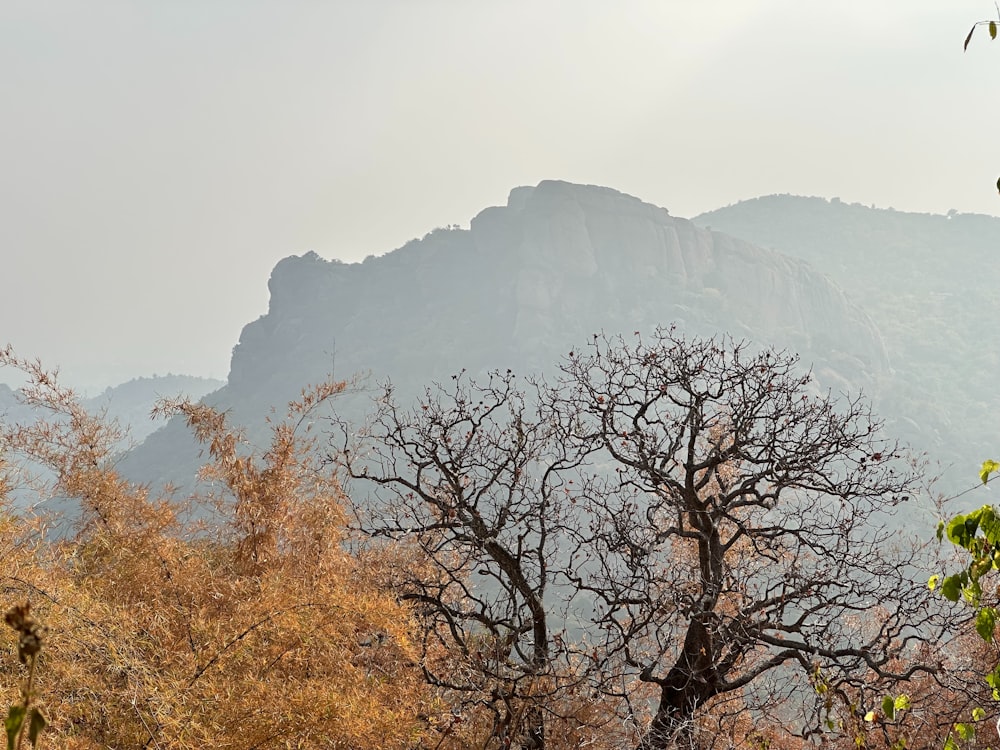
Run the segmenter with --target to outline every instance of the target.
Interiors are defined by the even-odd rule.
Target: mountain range
[[[960,440],[962,420],[978,413],[969,403],[955,411],[962,384],[941,361],[957,338],[946,333],[956,321],[945,313],[956,264],[974,263],[1000,235],[1000,220],[983,217],[914,215],[809,198],[775,197],[746,202],[689,220],[609,188],[546,180],[536,186],[513,189],[505,205],[483,209],[466,228],[438,228],[392,252],[357,263],[326,260],[313,253],[282,259],[271,272],[269,312],[245,326],[234,350],[227,384],[207,398],[258,439],[264,438],[264,417],[296,395],[306,383],[363,375],[360,391],[389,378],[402,398],[413,396],[426,384],[462,370],[478,376],[493,368],[510,368],[521,374],[550,372],[560,357],[599,331],[631,335],[673,323],[691,335],[723,333],[796,351],[813,371],[817,388],[838,393],[868,393],[895,432],[935,459],[953,463],[964,457],[972,467],[989,443]],[[121,466],[128,475],[143,481],[185,483],[200,462],[199,451],[180,423],[174,420],[128,454]],[[337,409],[362,416],[366,393],[343,397]],[[995,360],[980,353],[974,367],[995,371]],[[975,312],[972,300],[962,300],[963,322]],[[949,247],[949,260],[942,261],[933,248]],[[920,338],[922,318],[936,327]],[[976,475],[963,466],[958,483]],[[936,294],[926,309],[919,297]]]
[[[974,481],[979,462],[993,455],[997,447],[996,417],[1000,412],[1000,391],[996,387],[1000,356],[990,334],[1000,320],[1000,298],[988,270],[1000,246],[1000,218],[951,211],[947,215],[916,214],[816,198],[776,195],[743,202],[696,217],[694,223],[732,234],[806,262],[825,274],[874,320],[889,355],[889,370],[878,378],[869,394],[892,431],[941,464],[953,491]]]
[[[80,398],[82,404],[91,414],[102,414],[109,420],[116,421],[127,433],[127,441],[131,444],[139,444],[163,425],[151,419],[150,414],[156,402],[163,398],[185,397],[198,400],[223,386],[224,382],[218,380],[193,376],[168,374],[169,375],[136,378],[120,385],[109,387],[96,396]],[[0,416],[9,423],[24,423],[33,421],[40,415],[20,400],[17,391],[0,382]]]

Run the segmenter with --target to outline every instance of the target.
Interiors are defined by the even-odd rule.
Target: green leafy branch
[[[970,744],[975,738],[976,734],[976,728],[975,724],[984,720],[986,716],[985,710],[980,707],[973,708],[971,714],[972,722],[961,722],[955,723],[945,742],[944,750],[960,750],[959,740]]]
[[[907,746],[907,740],[901,729],[902,719],[903,714],[911,708],[911,701],[908,695],[901,694],[895,697],[888,695],[884,696],[881,702],[880,710],[874,709],[867,712],[864,717],[864,722],[869,725],[880,725],[885,735],[887,745],[893,750],[904,750]],[[855,744],[859,749],[867,745],[863,733],[855,738]],[[891,742],[887,729],[891,726],[895,726],[898,733],[895,740]]]
[[[939,590],[942,596],[953,602],[963,600],[975,610],[975,631],[986,644],[993,642],[1000,614],[997,607],[983,604],[983,590],[982,581],[991,571],[1000,570],[1000,515],[994,506],[985,505],[966,514],[958,514],[949,521],[939,521],[936,534],[939,542],[945,539],[969,553],[967,565],[959,572],[944,576],[936,574],[929,577],[928,586],[932,591]],[[985,719],[986,713],[982,707],[974,707],[971,713],[971,722],[957,722],[945,741],[944,750],[959,750],[959,741],[970,742],[975,738],[975,724]],[[984,675],[985,681],[990,688],[993,700],[1000,701],[1000,664]],[[1000,471],[1000,462],[989,460],[983,462],[978,476],[985,485]],[[991,37],[996,35],[995,26],[991,30]]]
[[[983,589],[980,580],[992,570],[1000,570],[1000,517],[993,506],[986,505],[967,514],[958,514],[949,521],[940,521],[936,531],[939,542],[946,538],[954,545],[968,552],[970,556],[967,566],[960,572],[946,576],[932,575],[927,583],[931,590],[940,589],[942,595],[947,599],[954,602],[964,599],[977,610],[977,632],[989,643],[992,639],[998,612],[995,608],[981,606]],[[991,473],[1000,469],[1000,464],[986,462],[980,476],[985,483]]]
[[[911,709],[911,701],[908,695],[902,694],[894,698],[888,695],[883,698],[881,704],[881,712],[874,710],[869,711],[864,718],[865,722],[873,723],[881,721],[893,722],[905,711]]]

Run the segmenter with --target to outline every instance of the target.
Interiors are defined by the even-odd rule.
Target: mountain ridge
[[[1000,410],[1000,396],[995,385],[1000,366],[1000,353],[991,344],[990,332],[1000,323],[1000,300],[989,272],[1000,243],[1000,217],[952,212],[944,215],[905,212],[813,197],[771,195],[744,201],[694,217],[694,223],[738,235],[750,241],[805,260],[829,276],[875,321],[891,354],[892,369],[874,393],[876,409],[890,421],[890,427],[938,461],[956,478],[949,485],[954,489],[967,487],[975,482],[979,462],[996,454],[995,416]]]
[[[709,335],[721,330],[799,352],[813,367],[820,387],[845,391],[870,386],[889,369],[889,357],[876,324],[827,277],[804,260],[768,250],[720,232],[705,230],[658,207],[612,189],[551,180],[512,190],[506,206],[484,208],[470,222],[469,229],[438,228],[392,252],[356,264],[324,259],[313,253],[285,258],[276,264],[269,281],[269,312],[245,326],[233,354],[228,384],[210,397],[212,403],[231,412],[235,421],[250,424],[250,435],[262,438],[261,415],[295,397],[305,383],[367,371],[379,379],[391,378],[402,395],[413,396],[426,383],[464,369],[475,375],[498,367],[529,373],[550,371],[562,354],[585,343],[596,331],[628,334],[674,323],[690,334]],[[127,457],[123,465],[139,479],[178,482],[177,475],[156,473],[154,451],[163,450],[168,463],[180,461],[190,470],[197,452],[193,447],[182,448],[183,431],[175,420]]]

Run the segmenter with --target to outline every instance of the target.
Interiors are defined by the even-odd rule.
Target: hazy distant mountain
[[[104,413],[108,419],[116,420],[124,427],[128,427],[130,439],[137,443],[162,426],[162,422],[154,422],[149,415],[155,403],[162,398],[186,397],[198,400],[223,386],[223,381],[191,376],[170,374],[165,376],[140,377],[123,384],[108,388],[98,396],[81,399],[82,404],[93,414]],[[22,404],[15,390],[0,382],[0,413],[6,422],[29,422],[35,418],[33,409]]]
[[[947,216],[907,213],[815,198],[770,196],[740,203],[699,216],[694,222],[806,260],[829,276],[877,322],[889,352],[891,368],[887,378],[881,379],[873,395],[880,412],[892,420],[894,428],[937,460],[956,464],[951,472],[957,482],[974,483],[978,463],[1000,450],[1000,386],[1000,351],[995,341],[1000,315],[1000,298],[992,271],[1000,248],[1000,218],[951,212]]]
[[[163,426],[162,421],[154,421],[149,417],[154,404],[162,398],[186,397],[196,401],[224,386],[226,382],[213,379],[193,376],[168,374],[164,376],[140,377],[107,389],[100,395],[84,400],[84,404],[91,413],[104,410],[109,418],[115,419],[122,425],[128,427],[130,438],[137,443],[142,441],[151,433]]]
[[[269,312],[245,327],[233,355],[228,384],[210,398],[258,436],[261,416],[295,396],[304,384],[321,380],[333,370],[338,378],[369,371],[376,380],[391,377],[401,395],[412,394],[431,379],[442,379],[463,368],[476,375],[492,368],[511,368],[522,374],[550,369],[561,355],[586,343],[594,332],[649,333],[655,326],[676,323],[690,333],[709,334],[721,331],[796,350],[812,363],[821,386],[841,390],[872,387],[887,373],[888,355],[876,325],[837,285],[806,262],[670,216],[667,211],[607,188],[548,181],[511,191],[507,206],[487,208],[473,219],[469,229],[437,229],[391,253],[353,264],[324,260],[312,253],[279,261],[271,276]],[[146,480],[179,480],[197,464],[197,454],[181,424],[171,423],[130,454],[122,465],[131,475]]]
[[[126,437],[120,448],[124,450],[140,443],[151,433],[163,426],[162,421],[153,421],[149,415],[155,403],[162,398],[188,397],[197,401],[222,386],[224,382],[205,378],[181,375],[141,377],[120,385],[108,388],[98,396],[81,400],[84,407],[91,413],[96,415],[103,414],[108,420],[117,420],[122,427],[127,429]],[[40,417],[51,418],[51,414],[41,414],[35,409],[22,403],[17,392],[4,384],[0,383],[0,419],[9,424],[30,424]],[[34,502],[38,499],[31,492],[21,493],[14,491],[14,503]],[[74,513],[72,504],[68,505],[57,499],[49,502],[47,506],[50,510],[68,507],[71,518]],[[49,475],[43,468],[32,465],[26,468],[33,474],[44,477]]]

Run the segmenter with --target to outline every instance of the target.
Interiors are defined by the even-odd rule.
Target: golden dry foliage
[[[0,509],[0,600],[12,603],[27,600],[50,630],[35,684],[51,724],[43,741],[62,748],[401,748],[418,746],[440,710],[422,683],[409,613],[377,580],[383,576],[344,550],[343,496],[335,481],[324,479],[298,435],[314,407],[344,388],[334,383],[308,392],[290,408],[289,419],[273,426],[271,447],[258,459],[214,409],[181,401],[162,405],[165,414],[181,413],[211,453],[210,474],[221,481],[231,499],[219,524],[192,530],[180,522],[178,505],[150,496],[115,473],[113,450],[121,431],[88,414],[38,363],[19,359],[9,349],[0,349],[0,365],[18,367],[29,379],[24,398],[51,416],[29,426],[0,426],[0,471],[21,456],[51,473],[50,491],[78,502],[82,513],[76,536],[60,538],[47,531],[43,514],[15,513],[9,496]],[[15,658],[0,660],[0,682],[13,697],[24,670]],[[4,490],[22,486],[5,473]]]

